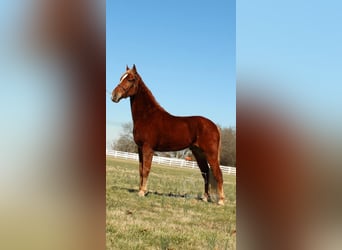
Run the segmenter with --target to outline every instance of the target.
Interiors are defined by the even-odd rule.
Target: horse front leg
[[[138,195],[140,196],[144,196],[144,191],[142,191],[143,175],[143,157],[142,148],[140,147],[138,147],[139,161],[139,170],[140,178],[139,191]]]
[[[146,146],[142,146],[144,147],[139,147],[139,163],[140,183],[138,196],[144,196],[147,192],[147,181],[148,177],[151,167],[152,159],[153,155],[153,151],[150,147]]]

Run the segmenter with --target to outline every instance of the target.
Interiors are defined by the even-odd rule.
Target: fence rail
[[[189,161],[184,159],[172,158],[165,157],[153,156],[152,162],[155,163],[163,165],[174,166],[182,167],[187,168],[197,168],[198,166],[196,161]],[[106,149],[106,155],[116,157],[114,158],[129,159],[138,161],[138,154],[113,150],[110,150]],[[224,166],[220,166],[222,172],[227,173],[232,175],[236,175],[236,168],[234,167]]]

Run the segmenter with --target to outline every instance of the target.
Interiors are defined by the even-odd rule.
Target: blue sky
[[[120,76],[124,73],[126,65],[136,64],[139,73],[158,101],[166,110],[175,115],[183,116],[192,115],[202,115],[225,127],[236,127],[236,95],[235,72],[235,1],[158,1],[154,0],[146,1],[107,1],[106,12],[106,24],[107,74],[106,89],[110,92],[118,83]],[[108,93],[106,97],[107,117],[107,143],[117,136],[122,123],[131,121],[131,116],[129,100],[123,100],[118,104],[111,102]]]
[[[342,2],[334,0],[320,1],[272,1],[268,0],[254,1],[240,0],[237,5],[237,32],[236,36],[237,52],[236,64],[237,70],[237,95],[239,100],[239,93],[251,91],[254,96],[259,96],[260,99],[269,99],[273,105],[279,104],[283,111],[287,109],[293,113],[299,120],[303,120],[307,128],[315,126],[321,131],[340,131],[342,124],[342,83],[341,79],[342,63],[342,11]]]

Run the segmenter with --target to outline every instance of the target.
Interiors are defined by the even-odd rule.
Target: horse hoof
[[[206,202],[211,202],[212,201],[210,196],[208,195],[203,195],[202,198],[203,201]]]
[[[224,205],[224,200],[219,200],[218,203],[218,205]]]
[[[140,198],[141,197],[144,197],[145,196],[145,192],[141,190],[140,190],[138,194]]]

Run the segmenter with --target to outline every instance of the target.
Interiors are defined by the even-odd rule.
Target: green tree
[[[120,151],[136,153],[138,152],[138,148],[134,141],[133,136],[133,126],[132,122],[127,122],[122,125],[122,132],[117,140],[113,142],[112,147],[112,149]]]
[[[236,131],[234,128],[230,127],[228,128],[225,127],[221,128],[221,148],[220,161],[221,165],[236,167]]]

